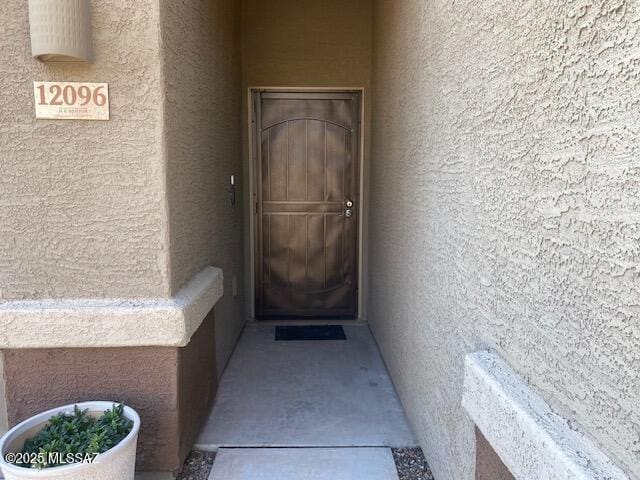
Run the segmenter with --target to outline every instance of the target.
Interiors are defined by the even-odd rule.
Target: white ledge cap
[[[628,476],[620,469],[585,435],[571,427],[565,419],[554,413],[548,404],[525,383],[494,351],[481,351],[466,355],[465,361],[465,373],[462,405],[505,465],[517,479],[550,480],[629,480]]]
[[[206,316],[223,294],[223,276],[221,268],[207,267],[191,279],[173,298],[140,300],[124,299],[76,299],[12,301],[0,303],[0,349],[21,348],[77,348],[98,347],[165,346],[181,347],[187,344]]]

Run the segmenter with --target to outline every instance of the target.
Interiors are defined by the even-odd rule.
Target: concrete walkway
[[[395,470],[389,447],[415,447],[416,442],[374,340],[367,326],[344,326],[347,340],[326,341],[274,341],[274,326],[249,325],[245,330],[221,380],[215,403],[195,448],[207,451],[220,450],[210,478],[249,480],[268,478],[288,478],[284,472],[290,472],[300,478],[323,480],[327,478],[348,480],[352,478],[395,479]],[[354,468],[342,471],[357,475],[338,477],[332,465],[350,465]],[[258,476],[258,472],[279,471],[275,477]],[[371,476],[370,467],[379,472],[381,476]]]

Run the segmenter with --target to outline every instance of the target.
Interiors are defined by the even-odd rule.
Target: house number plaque
[[[109,96],[107,83],[50,82],[34,82],[35,110],[37,119],[58,119],[99,120],[109,120]]]

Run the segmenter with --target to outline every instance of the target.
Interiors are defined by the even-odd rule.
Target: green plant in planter
[[[129,434],[133,427],[133,422],[125,417],[123,404],[113,405],[112,409],[107,410],[97,419],[87,414],[87,410],[81,410],[76,406],[73,414],[59,414],[52,417],[47,425],[37,434],[25,442],[22,452],[22,459],[28,459],[28,462],[20,465],[29,468],[47,468],[85,461],[105,452],[115,446]]]

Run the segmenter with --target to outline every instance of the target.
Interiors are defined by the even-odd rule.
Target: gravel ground
[[[418,447],[419,448],[412,448],[392,449],[392,453],[397,467],[399,478],[401,480],[434,480],[434,478],[423,454],[422,449]]]
[[[178,476],[176,480],[207,480],[209,474],[213,464],[215,456],[215,453],[193,451],[189,455],[181,472]]]
[[[400,480],[434,480],[421,448],[403,448],[401,449],[392,449],[392,453],[396,464]],[[209,474],[216,454],[196,451],[193,451],[186,460],[185,465],[177,480],[206,480]]]

